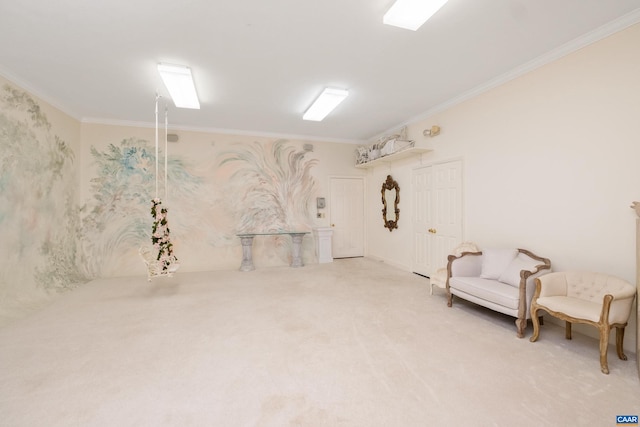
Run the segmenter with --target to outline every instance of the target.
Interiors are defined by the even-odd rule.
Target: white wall
[[[384,166],[368,170],[367,179],[367,192],[366,197],[369,207],[366,211],[368,224],[366,232],[367,240],[367,256],[384,261],[397,267],[407,270],[411,269],[412,247],[411,208],[411,174],[412,170],[410,166],[416,161],[408,159]],[[382,186],[389,174],[398,184],[400,188],[400,195],[398,228],[391,231],[384,227],[382,212],[381,192]],[[393,212],[393,201],[387,200],[388,212]]]
[[[629,207],[632,201],[640,199],[640,142],[638,137],[640,114],[640,25],[635,25],[556,61],[433,116],[409,125],[408,137],[435,150],[420,159],[425,163],[460,157],[464,158],[464,238],[478,243],[480,247],[512,246],[525,248],[551,259],[554,270],[584,269],[614,274],[635,284],[635,214]],[[378,220],[369,222],[369,253],[391,263],[406,265],[411,258],[410,219],[406,214],[401,221],[399,230],[390,234]],[[393,164],[391,169],[381,167],[368,175],[370,189],[379,187],[388,171],[399,183],[401,188],[410,188],[410,169],[420,163],[419,159]],[[626,334],[625,348],[635,350],[635,321],[633,316]],[[421,130],[430,128],[434,123],[442,127],[441,135],[427,140]],[[381,206],[379,200],[369,192],[369,215],[376,215]],[[410,191],[404,191],[400,208],[408,212]]]

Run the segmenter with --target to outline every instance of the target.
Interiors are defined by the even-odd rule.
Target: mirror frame
[[[399,214],[400,211],[398,207],[400,200],[400,188],[397,182],[392,179],[391,175],[388,175],[385,182],[382,185],[381,193],[383,206],[382,213],[384,223],[384,227],[389,229],[390,232],[398,228]],[[386,189],[390,191],[395,189],[396,191],[394,205],[395,220],[387,220],[387,203],[385,193]]]

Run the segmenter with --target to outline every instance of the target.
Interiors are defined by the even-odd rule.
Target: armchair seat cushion
[[[602,302],[596,303],[578,298],[562,296],[554,296],[552,297],[541,297],[537,299],[538,304],[556,312],[563,313],[575,318],[584,319],[598,323],[602,309]]]
[[[519,301],[519,289],[507,284],[495,280],[478,277],[461,277],[457,276],[450,278],[450,285],[459,291],[482,300],[489,301],[511,310],[517,313]]]

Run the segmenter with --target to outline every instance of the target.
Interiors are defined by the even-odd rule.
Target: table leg
[[[293,267],[303,267],[304,265],[302,258],[302,250],[301,245],[304,235],[305,234],[290,234],[292,239],[293,244],[292,249],[292,260],[290,266]]]
[[[255,269],[252,259],[252,244],[254,236],[242,236],[241,239],[243,254],[242,262],[240,267],[240,271],[246,272],[247,271],[251,271]]]

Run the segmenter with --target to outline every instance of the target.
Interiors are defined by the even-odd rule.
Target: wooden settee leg
[[[565,337],[567,340],[571,340],[572,338],[572,326],[571,322],[567,321],[565,323]]]
[[[516,326],[517,330],[517,337],[519,338],[523,338],[524,336],[524,331],[526,327],[527,323],[527,320],[523,318],[517,318],[515,321]]]

